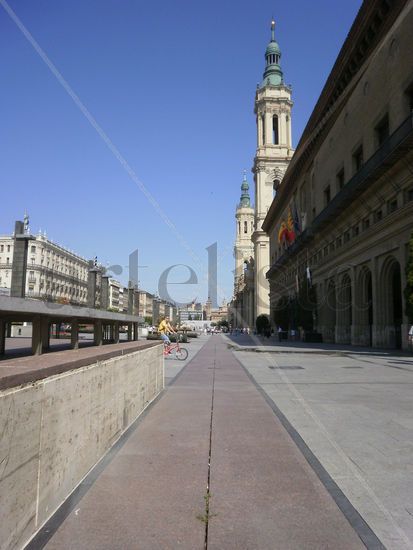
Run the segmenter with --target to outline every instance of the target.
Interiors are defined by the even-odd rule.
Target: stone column
[[[127,339],[128,341],[132,341],[132,335],[133,323],[128,323],[127,334]]]
[[[279,140],[279,144],[282,145],[286,145],[287,143],[286,121],[286,116],[284,112],[280,112],[279,114],[278,112],[278,120]]]
[[[373,347],[382,347],[383,344],[381,335],[382,331],[380,326],[381,324],[381,303],[379,287],[379,270],[378,259],[376,256],[372,261],[372,269],[371,273],[372,281],[372,289],[373,311],[372,341]]]
[[[5,352],[6,331],[6,323],[4,320],[0,319],[0,355],[3,355]]]
[[[409,334],[410,325],[405,311],[406,303],[406,299],[404,294],[404,290],[406,287],[407,282],[406,271],[406,260],[403,253],[403,249],[399,248],[397,258],[399,262],[400,268],[401,283],[402,301],[402,313],[401,336],[401,348],[406,351],[409,351]]]
[[[42,320],[40,316],[36,316],[32,322],[32,355],[38,355],[42,354]]]
[[[90,308],[95,308],[96,306],[97,280],[97,276],[98,270],[94,265],[94,261],[89,261],[89,268],[87,286],[87,306]]]
[[[106,310],[109,308],[109,276],[105,275],[101,277],[101,309]]]
[[[134,341],[138,341],[138,323],[133,323],[133,339]]]
[[[46,317],[42,319],[42,350],[45,351],[50,349],[50,332],[51,326],[50,319]]]
[[[285,115],[286,119],[286,143],[289,148],[291,148],[291,118],[290,114],[287,114]]]
[[[261,114],[258,114],[257,117],[257,146],[258,148],[261,144],[262,146],[262,121]]]
[[[11,276],[11,283],[10,296],[24,298],[25,296],[26,288],[27,261],[29,241],[34,238],[26,234],[25,235],[24,223],[20,221],[16,221],[15,224],[14,249],[12,263],[11,267],[12,271]]]
[[[71,348],[74,349],[78,349],[79,347],[79,323],[77,319],[74,319],[71,324]]]
[[[271,144],[273,143],[272,138],[272,113],[267,113],[265,114],[266,134],[266,144]]]
[[[113,328],[113,337],[114,343],[119,343],[119,322],[117,321],[115,321]]]
[[[134,313],[134,289],[133,287],[129,287],[128,290],[128,313],[129,315],[133,315]]]
[[[102,320],[97,320],[95,321],[94,328],[94,344],[98,346],[104,345],[103,344],[103,327]]]

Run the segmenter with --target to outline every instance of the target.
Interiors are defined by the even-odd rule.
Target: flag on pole
[[[294,227],[296,236],[298,236],[302,231],[301,221],[300,218],[295,201],[294,199],[293,205],[293,209]]]

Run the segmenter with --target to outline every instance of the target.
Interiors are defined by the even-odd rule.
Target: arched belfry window
[[[266,141],[265,124],[265,116],[263,115],[261,116],[262,132],[262,144],[265,145]]]
[[[241,225],[239,221],[238,223],[238,234],[242,233],[241,232]]]
[[[247,221],[244,221],[244,233],[247,234],[248,232]]]
[[[272,139],[273,144],[279,144],[279,124],[278,117],[279,116],[275,115],[273,117],[273,141]]]

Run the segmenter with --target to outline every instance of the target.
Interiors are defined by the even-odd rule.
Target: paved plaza
[[[34,540],[29,548],[66,549],[151,549],[155,548],[274,549],[375,548],[402,549],[413,548],[412,386],[413,380],[412,357],[354,351],[331,353],[304,351],[283,353],[281,347],[274,353],[252,351],[257,342],[244,340],[243,351],[233,351],[233,342],[226,336],[203,336],[187,345],[191,356],[183,363],[169,359],[165,360],[166,390],[92,472]]]
[[[255,338],[240,336],[227,340],[230,346],[236,346],[235,354],[273,406],[278,416],[284,419],[291,432],[296,431],[327,472],[378,536],[387,548],[413,548],[413,357],[404,354],[345,346],[292,343],[262,342]]]

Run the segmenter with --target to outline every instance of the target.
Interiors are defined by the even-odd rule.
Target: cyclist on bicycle
[[[170,324],[169,317],[162,317],[158,327],[158,332],[159,332],[164,343],[164,346],[170,345],[170,340],[168,334],[172,333],[177,334],[177,333]]]

